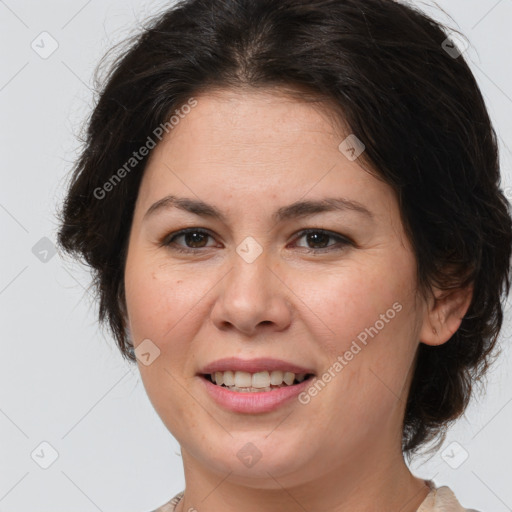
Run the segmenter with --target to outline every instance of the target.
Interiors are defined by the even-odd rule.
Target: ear
[[[435,288],[427,303],[426,303],[422,327],[420,331],[420,341],[428,345],[440,345],[448,341],[459,328],[463,318],[469,308],[473,294],[473,285],[467,287],[444,291]]]

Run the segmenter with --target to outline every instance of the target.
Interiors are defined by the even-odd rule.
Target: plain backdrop
[[[50,0],[44,1],[0,0],[0,110],[1,177],[0,194],[1,255],[0,280],[1,344],[0,359],[0,512],[107,512],[146,512],[163,503],[185,487],[179,446],[154,411],[146,395],[136,367],[123,362],[111,337],[97,325],[95,306],[88,291],[89,277],[87,270],[54,254],[57,207],[62,199],[66,181],[79,147],[77,136],[92,105],[92,74],[107,48],[138,31],[141,22],[173,2],[134,0]],[[502,354],[489,375],[486,394],[476,396],[466,414],[451,430],[443,447],[435,456],[417,458],[411,465],[416,475],[452,487],[462,504],[486,512],[512,511],[511,429],[512,407],[511,308],[507,304],[507,317],[502,336]],[[461,29],[472,44],[465,53],[480,85],[500,139],[503,182],[508,197],[512,199],[512,107],[511,36],[512,4],[509,0],[441,0],[438,4],[418,3],[428,13]],[[454,18],[450,22],[440,7]]]

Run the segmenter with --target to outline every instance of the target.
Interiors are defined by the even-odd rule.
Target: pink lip
[[[269,412],[290,401],[307,388],[311,383],[311,379],[307,379],[297,384],[289,386],[285,386],[266,392],[236,392],[214,384],[201,375],[200,379],[209,394],[218,405],[234,412],[255,414]]]
[[[258,358],[247,360],[234,357],[230,357],[217,360],[207,365],[198,372],[204,374],[208,374],[217,372],[232,371],[244,371],[250,373],[254,373],[262,371],[275,371],[279,370],[285,372],[292,372],[296,374],[304,373],[314,374],[314,371],[285,361],[271,358]]]

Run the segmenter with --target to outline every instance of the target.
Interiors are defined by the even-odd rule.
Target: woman
[[[401,511],[465,510],[450,489],[415,477],[404,462],[428,442],[442,442],[447,426],[465,411],[473,384],[484,375],[503,320],[501,300],[508,291],[512,228],[509,206],[500,189],[496,137],[478,86],[462,55],[440,25],[412,7],[388,0],[281,0],[187,0],[158,17],[114,64],[89,122],[86,146],[78,161],[62,213],[59,242],[64,250],[82,257],[92,268],[100,296],[100,319],[108,322],[124,357],[137,362],[147,394],[161,419],[181,446],[187,488],[158,511],[376,510]]]

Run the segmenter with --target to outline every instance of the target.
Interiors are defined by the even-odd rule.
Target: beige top
[[[431,488],[430,492],[417,510],[417,512],[479,512],[473,509],[464,509],[456,498],[452,490],[448,486],[436,487],[433,481],[426,480],[426,484]],[[184,491],[179,493],[168,502],[152,512],[174,512],[177,505],[184,495]]]

